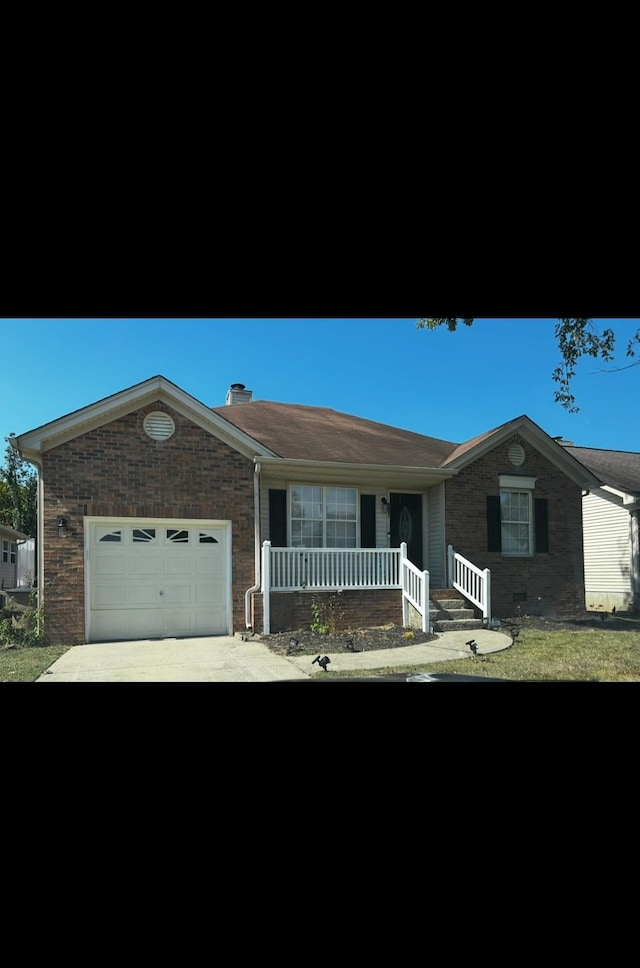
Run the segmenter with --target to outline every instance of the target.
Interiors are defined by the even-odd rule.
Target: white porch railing
[[[261,590],[263,594],[263,618],[265,635],[270,633],[270,591],[298,591],[303,590],[338,591],[352,589],[401,589],[403,593],[403,623],[408,624],[408,601],[422,615],[423,630],[428,630],[429,614],[429,592],[428,573],[419,571],[406,557],[407,548],[404,543],[398,548],[355,549],[273,548],[268,540],[262,545],[261,578]]]
[[[298,591],[302,589],[329,590],[397,588],[401,588],[400,567],[400,549],[366,549],[272,548],[269,541],[263,543],[263,553],[268,548],[268,581],[263,563],[263,591],[267,587],[274,591]]]
[[[454,551],[453,547],[448,545],[448,564],[449,586],[458,590],[481,610],[484,623],[488,625],[491,619],[491,573],[489,569],[481,570],[462,556]]]
[[[402,560],[402,585],[403,595],[402,599],[403,611],[403,626],[407,627],[410,623],[409,607],[410,603],[421,616],[421,626],[423,632],[429,632],[429,571],[419,571],[415,565],[406,557],[407,546],[404,542],[401,546]]]

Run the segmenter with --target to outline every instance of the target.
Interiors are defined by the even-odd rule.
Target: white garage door
[[[86,592],[88,642],[230,634],[230,525],[226,523],[196,521],[87,519]]]

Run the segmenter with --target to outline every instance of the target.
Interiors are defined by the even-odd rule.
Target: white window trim
[[[327,544],[326,491],[331,488],[354,491],[356,496],[355,507],[355,542],[354,549],[360,547],[360,492],[358,488],[352,485],[330,484],[319,484],[311,482],[294,482],[289,485],[288,492],[288,522],[289,536],[293,535],[293,516],[292,511],[293,507],[292,492],[293,488],[314,487],[321,489],[323,493],[323,533],[321,549],[335,547]],[[313,549],[318,546],[308,545],[292,545],[292,547]],[[344,549],[341,545],[340,550],[354,550],[348,548]],[[290,541],[294,540],[290,537]]]
[[[502,550],[502,556],[507,557],[534,557],[534,522],[533,518],[534,512],[533,493],[537,478],[514,475],[499,475],[500,497],[503,492],[514,493],[525,493],[528,497],[528,541],[529,551],[525,552]],[[501,502],[501,528],[502,526],[502,500]]]
[[[537,478],[533,477],[528,477],[517,475],[499,475],[499,485],[501,489],[508,490],[534,490]]]

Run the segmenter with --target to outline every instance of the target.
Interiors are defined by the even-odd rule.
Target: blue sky
[[[230,383],[242,383],[253,392],[253,398],[326,407],[450,441],[462,442],[524,413],[552,436],[561,435],[580,446],[640,452],[640,367],[603,373],[604,363],[590,358],[580,361],[572,388],[581,412],[569,415],[554,399],[553,369],[560,360],[554,333],[556,318],[478,318],[471,328],[461,327],[457,332],[417,330],[417,318],[266,318],[0,319],[5,394],[0,412],[0,433],[4,456],[4,440],[12,431],[19,435],[160,373],[209,407],[223,405]],[[593,323],[599,331],[610,325],[617,334],[619,367],[632,362],[623,355],[627,342],[640,326],[640,319],[597,319]]]

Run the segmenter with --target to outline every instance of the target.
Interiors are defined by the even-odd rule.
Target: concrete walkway
[[[181,639],[149,640],[92,644],[72,647],[35,681],[40,682],[263,682],[302,680],[325,675],[321,667],[313,662],[315,656],[305,655],[287,657],[272,653],[265,644],[257,640],[244,641],[240,635]],[[452,659],[469,658],[473,655],[465,643],[473,637],[478,645],[478,655],[504,650],[511,645],[511,637],[502,633],[480,629],[472,631],[448,632],[440,635],[437,641],[388,650],[373,650],[368,652],[329,654],[328,672],[360,670],[366,675],[368,670],[402,666],[409,670],[424,664]]]

